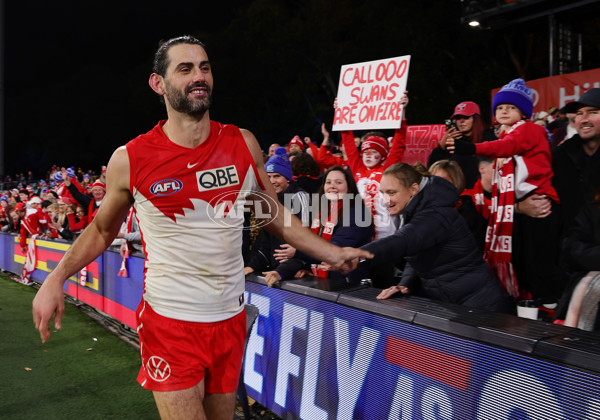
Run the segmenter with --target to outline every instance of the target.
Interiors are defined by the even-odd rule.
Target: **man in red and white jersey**
[[[114,239],[131,205],[135,208],[146,256],[144,294],[137,312],[142,361],[138,381],[153,392],[160,415],[163,419],[233,418],[236,394],[245,337],[244,287],[243,262],[241,254],[243,211],[238,211],[250,199],[257,213],[269,214],[265,228],[296,248],[344,272],[359,257],[371,258],[371,253],[352,248],[340,248],[315,235],[280,204],[264,170],[262,153],[255,137],[249,131],[211,121],[209,115],[213,82],[211,66],[203,44],[195,38],[185,36],[165,41],[157,51],[149,85],[165,102],[168,119],[160,122],[150,131],[116,150],[110,160],[106,173],[107,193],[95,218],[69,250],[53,272],[48,275],[33,302],[34,321],[44,343],[50,335],[48,325],[53,315],[55,328],[60,328],[64,306],[63,285],[66,279],[94,260]]]

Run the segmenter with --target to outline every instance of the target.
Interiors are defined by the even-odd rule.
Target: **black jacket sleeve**
[[[428,165],[428,167],[432,165],[434,163],[438,161],[446,159],[450,159],[452,156],[448,151],[443,149],[438,145],[438,146],[433,149],[432,150],[428,159],[427,167]]]
[[[564,240],[562,246],[562,256],[564,265],[569,269],[575,271],[595,271],[600,270],[600,209],[597,204],[586,203],[578,214],[574,221],[574,225]]]
[[[87,208],[92,200],[94,198],[90,196],[85,194],[82,194],[73,183],[72,183],[67,186],[68,190],[75,200],[81,205]]]

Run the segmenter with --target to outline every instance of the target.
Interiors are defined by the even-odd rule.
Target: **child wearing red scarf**
[[[488,156],[496,158],[492,186],[492,207],[486,242],[485,258],[509,294],[517,298],[537,298],[543,303],[555,303],[562,292],[566,279],[565,274],[556,267],[558,255],[558,210],[559,198],[552,184],[551,156],[547,134],[544,128],[529,121],[533,108],[533,91],[520,79],[515,79],[503,87],[493,98],[493,107],[497,121],[505,127],[498,140],[474,144],[459,140],[450,140],[448,149],[459,154]],[[549,198],[552,202],[552,210],[533,217],[515,213],[518,203],[532,194],[538,194]]]

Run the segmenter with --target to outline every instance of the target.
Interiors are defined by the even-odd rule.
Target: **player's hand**
[[[373,254],[365,250],[356,248],[344,247],[339,249],[340,250],[332,260],[328,261],[324,261],[324,264],[327,269],[338,271],[345,274],[354,270],[358,267],[359,262],[361,258],[368,259],[373,259]]]
[[[383,290],[382,290],[376,298],[382,300],[387,299],[395,294],[399,292],[403,294],[407,294],[411,292],[410,291],[408,287],[404,286],[392,286],[388,288]]]
[[[39,332],[43,344],[51,336],[48,325],[53,315],[54,317],[54,328],[60,331],[62,324],[62,315],[64,311],[64,293],[60,282],[52,282],[47,278],[38,291],[32,303],[33,318],[35,327]]]

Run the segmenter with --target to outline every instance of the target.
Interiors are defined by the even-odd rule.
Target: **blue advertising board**
[[[407,323],[326,301],[247,281],[247,302],[258,307],[260,313],[249,340],[245,358],[244,377],[249,395],[284,418],[325,419],[600,419],[600,379],[597,375]]]

